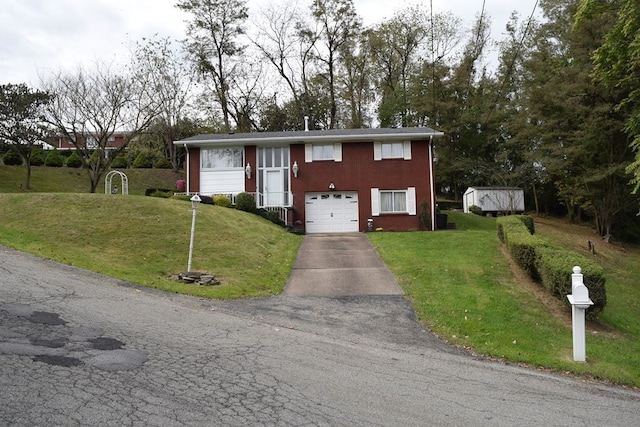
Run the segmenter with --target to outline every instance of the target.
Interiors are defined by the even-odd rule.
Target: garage
[[[305,193],[305,203],[306,233],[328,233],[359,232],[358,215],[358,203],[357,192],[325,192],[321,193]]]

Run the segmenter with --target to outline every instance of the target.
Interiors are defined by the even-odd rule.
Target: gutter
[[[430,204],[431,208],[431,223],[432,231],[436,230],[435,225],[436,227],[436,200],[434,184],[433,165],[433,145],[432,147],[433,139],[433,135],[431,135],[429,141],[428,147],[429,151],[429,169],[430,189],[432,201]]]

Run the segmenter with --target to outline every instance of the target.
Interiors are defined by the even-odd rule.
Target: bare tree
[[[187,31],[189,38],[188,43],[189,49],[195,59],[198,68],[203,76],[209,77],[215,91],[216,99],[221,109],[224,126],[226,131],[231,131],[231,116],[230,93],[232,89],[233,77],[240,65],[238,58],[242,52],[242,47],[238,43],[238,36],[244,34],[244,24],[248,16],[248,11],[245,0],[182,0],[176,6],[180,9],[193,15],[188,23]]]
[[[169,38],[143,40],[144,43],[137,43],[133,57],[132,72],[145,77],[149,81],[144,85],[147,89],[149,98],[153,99],[159,110],[159,115],[154,127],[163,142],[165,152],[168,156],[174,171],[178,172],[180,165],[177,153],[178,149],[172,142],[182,137],[180,133],[180,125],[184,120],[189,109],[195,83],[195,72],[189,65],[185,52],[173,46]]]
[[[90,192],[94,193],[100,180],[108,170],[114,157],[125,149],[129,143],[144,131],[158,114],[158,106],[149,89],[150,80],[143,75],[119,75],[112,72],[109,66],[97,62],[95,68],[88,71],[79,66],[75,73],[57,73],[47,80],[42,82],[42,86],[55,97],[46,110],[46,120],[57,129],[60,135],[74,145],[81,158],[90,180]],[[110,141],[117,131],[126,134],[123,144],[117,147],[112,147],[112,156],[108,155],[107,149]]]

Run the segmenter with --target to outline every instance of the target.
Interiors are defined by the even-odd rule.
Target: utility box
[[[490,214],[495,215],[499,213],[514,214],[524,212],[525,208],[524,203],[524,193],[522,189],[517,187],[469,187],[465,192],[463,196],[463,208],[465,213],[470,213],[470,207],[475,205],[481,209],[483,214]]]

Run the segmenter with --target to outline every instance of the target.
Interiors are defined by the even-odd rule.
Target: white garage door
[[[306,232],[311,233],[359,232],[358,219],[358,201],[356,192],[327,192],[325,193],[305,193],[305,200]]]

